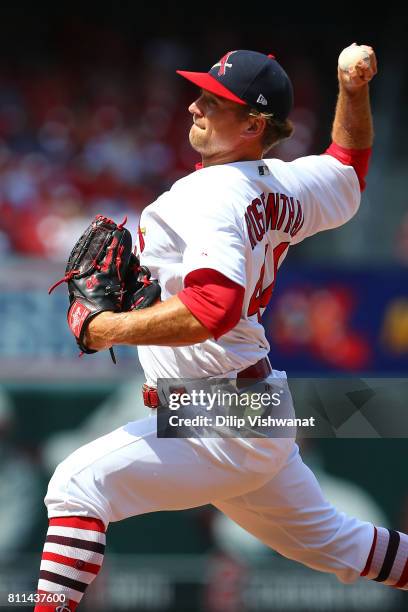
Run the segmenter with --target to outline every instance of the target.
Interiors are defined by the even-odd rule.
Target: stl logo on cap
[[[222,57],[218,63],[214,64],[213,68],[219,66],[218,76],[224,76],[226,72],[226,68],[231,68],[232,64],[231,63],[227,63],[229,58],[232,54],[236,53],[236,51],[232,51],[227,53]]]

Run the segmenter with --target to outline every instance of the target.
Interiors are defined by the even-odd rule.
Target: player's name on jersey
[[[261,241],[266,232],[272,230],[287,233],[292,237],[296,235],[304,224],[304,217],[303,208],[299,200],[282,193],[262,193],[250,203],[245,212],[245,220],[252,249]]]
[[[245,427],[280,427],[315,427],[315,417],[303,418],[275,418],[270,416],[262,417],[259,415],[248,415],[245,417],[238,417],[235,415],[222,416],[222,415],[211,416],[205,415],[199,415],[192,417],[183,417],[173,414],[167,419],[171,427],[231,427],[239,429]]]

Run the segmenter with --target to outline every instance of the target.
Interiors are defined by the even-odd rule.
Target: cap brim
[[[199,87],[214,94],[232,101],[242,105],[248,104],[230,91],[212,76],[208,73],[193,72],[177,70],[176,72]]]

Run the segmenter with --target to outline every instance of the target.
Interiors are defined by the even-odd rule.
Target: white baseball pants
[[[365,565],[373,539],[374,525],[348,516],[338,511],[325,500],[314,475],[303,462],[294,439],[243,439],[235,438],[213,439],[158,439],[156,435],[156,416],[132,422],[78,449],[58,466],[50,482],[45,500],[50,518],[60,516],[87,516],[101,519],[105,524],[148,512],[192,508],[211,503],[264,543],[283,555],[320,571],[333,573],[343,582],[352,582],[358,578]]]

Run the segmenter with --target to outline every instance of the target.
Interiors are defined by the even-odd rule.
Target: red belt
[[[256,363],[237,373],[237,380],[244,379],[265,379],[272,371],[272,369],[268,358],[264,358]],[[160,406],[160,402],[157,389],[144,384],[142,389],[144,405],[153,408],[157,408]],[[238,388],[241,386],[237,383]],[[181,389],[180,392],[184,392]]]

